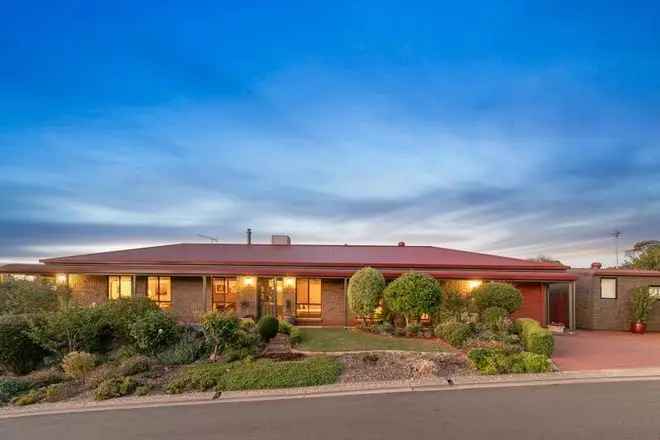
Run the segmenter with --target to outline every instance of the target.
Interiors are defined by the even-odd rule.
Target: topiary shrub
[[[27,374],[41,364],[47,352],[43,347],[33,341],[33,339],[29,336],[31,328],[25,319],[14,316],[0,317],[0,367],[1,367],[15,374]]]
[[[236,344],[237,335],[241,328],[240,322],[238,318],[235,314],[228,312],[221,312],[213,311],[202,316],[201,323],[205,339],[213,358],[217,357],[217,355],[228,347]]]
[[[510,314],[516,311],[521,307],[523,299],[521,292],[510,284],[492,282],[483,284],[473,290],[471,294],[472,299],[477,308],[481,312],[490,307],[499,307],[504,309]]]
[[[469,338],[475,333],[471,325],[452,319],[450,319],[436,326],[435,332],[436,336],[440,337],[453,346],[458,348],[463,347]]]
[[[150,310],[140,317],[131,325],[130,334],[135,346],[140,352],[153,355],[174,343],[178,337],[178,327],[175,321],[163,311],[159,310]]]
[[[257,326],[257,330],[262,339],[267,342],[271,339],[276,336],[279,328],[279,324],[277,319],[272,316],[264,316],[258,321]]]
[[[442,289],[439,283],[433,278],[427,275],[415,272],[409,272],[392,281],[386,288],[384,292],[384,297],[387,308],[394,312],[402,314],[406,320],[406,325],[413,321],[418,321],[423,314],[433,315],[437,312],[441,305],[442,299]]]
[[[554,349],[554,339],[552,334],[549,330],[544,328],[535,320],[528,318],[520,318],[515,321],[516,329],[519,334],[523,346],[526,351],[551,357]]]
[[[66,375],[74,379],[79,380],[84,383],[90,372],[94,369],[96,362],[96,358],[92,354],[84,352],[78,352],[74,351],[67,354],[62,361],[62,368]]]
[[[383,298],[383,294],[386,284],[383,275],[377,270],[370,267],[364,267],[352,275],[349,281],[348,288],[348,298],[350,309],[356,316],[361,317],[366,325],[368,317],[374,314],[376,308],[380,305]]]
[[[95,400],[106,400],[108,399],[125,396],[133,393],[140,384],[131,377],[113,377],[102,382],[98,385],[95,391]]]

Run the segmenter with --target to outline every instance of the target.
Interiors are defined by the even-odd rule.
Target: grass
[[[436,352],[447,351],[448,347],[436,339],[425,339],[375,335],[356,329],[318,328],[301,328],[302,340],[295,348],[306,351],[325,352],[356,351],[369,350],[391,350]]]
[[[230,391],[315,386],[335,383],[341,373],[342,366],[336,359],[324,356],[308,358],[298,361],[273,361],[268,359],[252,360],[230,363],[199,364],[188,367],[166,387],[168,393],[180,393],[186,391],[198,390],[202,391],[214,388],[220,391]]]

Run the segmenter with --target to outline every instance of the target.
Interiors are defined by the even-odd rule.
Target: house
[[[576,275],[575,310],[577,328],[600,330],[629,330],[631,322],[631,304],[632,292],[634,288],[650,286],[650,294],[660,296],[660,271],[653,271],[612,268],[602,268],[601,263],[592,263],[591,268],[571,269],[570,273]],[[553,285],[551,289],[550,316],[566,316],[565,309],[562,305],[567,303],[568,292],[565,286]],[[655,307],[651,312],[647,325],[648,331],[660,331],[660,307]]]
[[[291,244],[289,236],[273,236],[271,244],[216,244],[176,244],[65,257],[44,259],[38,264],[11,264],[0,266],[0,273],[7,275],[51,277],[56,283],[69,285],[78,303],[92,305],[123,297],[147,296],[164,308],[173,310],[182,321],[196,321],[202,313],[211,310],[233,310],[240,316],[258,317],[265,314],[295,318],[299,324],[346,326],[354,322],[347,304],[347,287],[350,276],[364,266],[377,267],[389,281],[410,270],[424,272],[446,283],[453,283],[466,293],[484,281],[512,282],[523,293],[524,301],[517,315],[531,317],[543,323],[548,323],[548,288],[562,282],[571,293],[576,276],[568,272],[568,268],[560,264],[525,260],[429,246],[408,246],[402,242],[395,246]]]

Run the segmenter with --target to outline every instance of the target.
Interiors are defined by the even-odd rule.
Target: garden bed
[[[438,338],[406,337],[379,335],[358,329],[328,328],[300,328],[302,341],[296,346],[296,350],[314,352],[335,352],[366,351],[387,350],[421,352],[439,352],[454,351],[454,349]]]

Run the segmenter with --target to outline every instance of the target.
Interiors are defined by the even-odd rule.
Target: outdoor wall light
[[[244,277],[243,278],[243,284],[246,286],[254,286],[255,282],[254,277],[248,276]]]
[[[480,280],[469,280],[468,282],[468,286],[470,290],[472,290],[478,287],[482,284],[482,281]]]
[[[67,275],[65,274],[57,274],[56,277],[56,283],[61,285],[62,284],[66,284],[67,280]]]
[[[293,277],[285,277],[284,279],[284,283],[287,288],[291,288],[295,286],[296,279]]]

